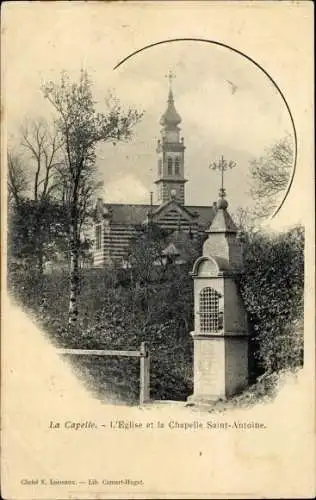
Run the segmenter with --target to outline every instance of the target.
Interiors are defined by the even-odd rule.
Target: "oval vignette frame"
[[[249,56],[240,50],[218,41],[200,38],[174,38],[155,42],[145,46],[131,53],[123,59],[118,62],[112,70],[115,70],[124,64],[128,60],[134,56],[150,48],[164,44],[185,41],[208,43],[226,48],[243,57],[252,63],[263,72],[266,77],[267,77],[277,90],[283,101],[289,114],[293,129],[294,139],[294,160],[292,168],[292,174],[290,178],[283,197],[279,205],[270,217],[271,219],[275,217],[281,209],[289,193],[292,186],[296,170],[297,158],[297,135],[294,120],[288,103],[283,93],[277,84],[271,76],[262,66]]]

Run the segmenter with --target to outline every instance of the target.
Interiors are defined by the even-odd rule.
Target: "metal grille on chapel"
[[[200,295],[200,305],[199,309],[200,317],[200,332],[214,332],[218,331],[220,327],[219,314],[219,300],[220,296],[215,290],[210,287],[206,287],[201,290]]]

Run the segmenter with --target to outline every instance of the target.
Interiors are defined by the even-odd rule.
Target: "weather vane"
[[[219,193],[221,198],[224,198],[226,193],[225,191],[224,184],[224,172],[235,167],[236,167],[236,162],[232,161],[229,161],[229,162],[225,160],[223,154],[218,162],[214,162],[209,165],[209,169],[210,168],[214,170],[219,170],[221,173],[221,187]]]

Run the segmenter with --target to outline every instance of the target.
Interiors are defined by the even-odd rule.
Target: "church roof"
[[[110,220],[114,223],[129,224],[139,224],[145,221],[149,212],[151,208],[155,208],[156,207],[149,204],[109,204],[105,203],[104,205],[109,211]]]
[[[156,212],[161,205],[139,204],[117,204],[105,203],[104,208],[108,210],[111,222],[119,224],[126,224],[131,225],[140,224],[146,221],[148,213],[152,210]],[[214,206],[185,206],[184,208],[188,213],[193,215],[196,214],[196,221],[203,229],[208,227],[213,219],[215,214]]]
[[[213,221],[214,218],[216,214],[216,208],[215,210],[213,206],[188,206],[190,207],[186,207],[192,212],[196,212],[197,213],[199,218],[198,222],[200,226],[207,227],[209,227],[210,222]]]
[[[174,244],[175,243],[169,243],[168,245],[162,252],[163,255],[174,256],[180,255],[180,253],[179,251]]]

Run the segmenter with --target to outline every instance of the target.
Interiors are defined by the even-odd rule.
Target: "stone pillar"
[[[247,320],[242,299],[239,292],[238,285],[239,276],[242,270],[242,250],[237,235],[237,229],[227,211],[227,200],[221,199],[218,203],[218,210],[208,232],[209,236],[203,247],[203,255],[195,262],[192,273],[194,284],[194,309],[195,323],[192,335],[194,343],[194,393],[189,397],[189,401],[199,403],[214,401],[227,398],[240,391],[248,385],[248,341]]]

